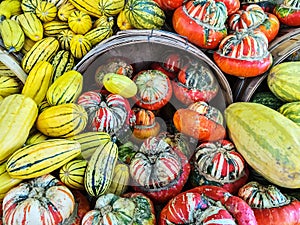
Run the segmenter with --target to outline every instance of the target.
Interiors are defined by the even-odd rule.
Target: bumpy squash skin
[[[298,161],[300,157],[300,130],[299,126],[278,112],[266,106],[257,103],[245,102],[237,102],[228,106],[225,110],[225,118],[227,125],[229,137],[233,142],[248,164],[266,179],[276,185],[289,188],[300,188],[300,166]]]

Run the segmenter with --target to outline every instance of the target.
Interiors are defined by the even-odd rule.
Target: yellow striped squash
[[[70,15],[68,19],[68,24],[70,28],[74,33],[79,34],[84,34],[88,32],[92,27],[92,20],[90,15],[84,12],[78,10],[74,10]]]
[[[0,198],[0,202],[2,201],[7,192],[17,185],[22,182],[22,179],[12,178],[8,173],[6,169],[6,161],[0,164]]]
[[[63,21],[67,22],[69,17],[72,12],[76,10],[75,6],[71,3],[68,0],[66,3],[61,6],[58,10],[58,11],[57,15],[60,20]]]
[[[59,171],[59,177],[62,182],[67,186],[70,188],[82,190],[84,190],[84,176],[87,165],[87,161],[82,159],[75,159],[70,161],[61,167]]]
[[[66,30],[62,30],[57,36],[57,38],[60,44],[61,49],[66,50],[70,50],[70,42],[73,37],[75,34],[74,32],[69,29],[64,29]]]
[[[24,13],[20,15],[19,15],[17,19],[23,30],[26,36],[35,42],[41,40],[43,37],[43,32],[44,32],[42,23],[40,19],[34,13],[30,12],[26,13]]]
[[[37,16],[40,20],[44,22],[48,22],[52,21],[56,18],[57,12],[57,7],[53,3],[43,0],[37,5],[36,10],[35,12]]]
[[[4,45],[8,52],[16,52],[20,51],[24,44],[25,39],[25,35],[23,30],[18,22],[10,19],[6,19],[1,22],[0,31],[0,35],[2,39]]]
[[[112,181],[110,185],[106,191],[106,193],[112,193],[120,196],[121,195],[125,193],[128,187],[130,179],[129,170],[129,166],[123,163],[118,163],[115,167]]]
[[[83,82],[83,76],[77,71],[73,70],[69,70],[59,77],[52,83],[47,92],[46,96],[47,100],[50,105],[58,105],[68,103],[73,103],[76,101],[80,94],[82,90]]]
[[[102,15],[98,7],[98,0],[69,0],[77,9],[83,12],[85,12],[90,15],[96,17],[100,17]]]
[[[57,52],[59,48],[59,44],[58,40],[53,37],[46,37],[41,40],[36,42],[30,50],[26,53],[22,59],[21,64],[23,70],[27,73],[31,72],[30,71],[37,62],[42,61],[50,61],[54,56]]]
[[[69,26],[67,22],[55,20],[54,21],[46,22],[43,24],[44,34],[45,36],[50,37],[54,37],[58,36],[59,33],[64,30],[69,29]]]
[[[111,16],[115,16],[119,14],[123,9],[125,5],[125,0],[99,0],[99,3],[100,13],[101,11],[102,15]]]
[[[51,84],[53,75],[53,67],[49,62],[45,61],[39,61],[38,63],[34,65],[34,66],[29,73],[22,90],[22,94],[26,96],[30,97],[38,104],[42,102],[45,99],[47,91]]]
[[[70,50],[72,54],[75,58],[80,59],[90,51],[92,47],[92,45],[89,39],[82,35],[78,34],[77,34],[73,36],[70,42]]]
[[[46,99],[39,104],[38,105],[38,109],[39,113],[40,113],[46,109],[50,107],[51,107],[51,106]]]
[[[59,168],[80,154],[80,144],[77,142],[64,139],[50,139],[34,144],[28,145],[19,149],[12,154],[7,161],[7,166],[6,166],[8,174],[13,178],[24,179],[36,178],[37,177],[48,174]]]
[[[24,13],[27,12],[31,12],[35,13],[37,7],[41,0],[22,0],[21,3],[22,1],[21,6],[22,10]]]
[[[0,74],[1,78],[3,76],[16,76],[14,72],[8,67],[3,63],[0,61]]]
[[[38,114],[38,109],[36,103],[30,98],[21,94],[14,94],[8,96],[3,99],[0,105],[0,158],[0,162],[4,161],[16,150],[21,147],[25,142],[29,134],[30,130],[34,124]]]
[[[87,192],[90,196],[98,197],[103,194],[104,194],[107,189],[110,185],[112,181],[114,172],[118,157],[118,147],[114,142],[110,141],[102,145],[100,145],[93,154],[87,166],[85,173],[84,182],[85,188]]]
[[[31,49],[36,42],[27,37],[25,37],[24,45],[23,46],[21,50],[21,53],[24,55]]]
[[[4,97],[8,96],[12,94],[17,94],[21,93],[21,92],[23,85],[19,79],[15,76],[0,76],[0,94],[3,98]]]
[[[43,141],[49,139],[49,137],[43,134],[34,127],[33,127],[30,132],[28,137],[25,143],[25,145],[28,145],[38,143]]]
[[[75,63],[74,57],[73,56],[70,51],[66,50],[61,50],[57,52],[57,53],[51,61],[52,66],[53,64],[54,69],[52,82],[53,82],[59,77],[66,72],[70,70],[74,67]]]
[[[64,137],[64,138],[73,136],[78,134],[84,130],[87,124],[88,116],[84,108],[78,104],[70,103],[66,103],[68,104],[63,104],[47,108],[42,112],[39,115],[36,122],[36,126],[39,131],[48,136],[53,137]]]
[[[78,141],[81,145],[81,154],[80,158],[88,160],[92,156],[95,151],[99,146],[104,144],[111,140],[111,138],[109,134],[105,132],[99,131],[93,131],[95,132],[90,131],[92,132],[87,132],[81,133],[77,135],[71,137],[66,139]]]
[[[92,29],[83,36],[94,46],[101,42],[103,40],[113,35],[113,27],[114,23],[112,19],[113,19],[112,17],[108,17],[106,21],[103,21],[97,25],[98,26]]]

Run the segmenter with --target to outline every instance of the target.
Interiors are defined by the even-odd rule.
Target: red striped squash
[[[237,193],[239,188],[247,182],[248,178],[248,172],[247,165],[242,156],[237,152],[233,143],[229,141],[224,139],[219,141],[213,142],[202,142],[196,149],[195,153],[192,158],[192,166],[190,178],[192,184],[194,187],[206,184],[214,185],[222,187],[231,193]]]
[[[9,191],[3,199],[3,222],[7,225],[24,225],[28,224],[41,225],[57,225],[59,224],[70,216],[74,209],[75,204],[75,200],[72,192],[57,179],[53,176],[48,174],[22,183]]]
[[[132,178],[132,186],[135,191],[143,193],[149,197],[155,202],[160,203],[166,202],[176,195],[182,190],[183,186],[187,180],[190,170],[190,166],[185,155],[180,151],[176,145],[172,146],[163,139],[164,138],[156,137],[151,137],[145,140],[138,151],[131,160],[129,168],[130,174]]]
[[[271,54],[268,50],[268,40],[266,36],[261,31],[255,30],[244,30],[227,35],[220,43],[217,51],[214,52],[213,57],[215,62],[220,68],[224,73],[235,76],[240,77],[252,77],[257,76],[262,74],[268,70],[272,64],[273,58]]]
[[[142,70],[132,79],[136,84],[138,88],[137,94],[133,98],[135,102],[139,107],[144,108],[150,110],[157,110],[161,108],[167,104],[171,98],[172,94],[172,86],[169,77],[162,72],[158,70]]]
[[[130,105],[127,99],[119,95],[115,94],[104,95],[99,92],[95,91],[89,91],[80,95],[77,101],[79,105],[83,106],[87,112],[89,117],[89,122],[88,126],[94,131],[101,131],[109,133],[114,133],[123,126],[127,119],[129,115]]]

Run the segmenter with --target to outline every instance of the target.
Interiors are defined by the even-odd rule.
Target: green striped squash
[[[44,35],[48,37],[57,37],[60,32],[64,30],[69,29],[69,26],[67,22],[61,21],[57,21],[56,20],[52,21],[43,23]]]
[[[281,100],[287,102],[300,101],[300,61],[292,61],[288,62],[283,62],[272,67],[267,77],[267,83],[269,88],[273,93],[273,94]]]
[[[57,38],[60,44],[61,49],[66,50],[70,50],[70,42],[72,38],[75,34],[74,32],[69,29],[64,29],[66,30],[62,30],[57,36]]]
[[[98,1],[92,0],[69,0],[77,9],[83,12],[85,12],[90,15],[96,17],[100,17],[102,15],[99,8],[98,7]]]
[[[120,13],[123,9],[125,5],[125,0],[99,0],[99,7],[101,14],[107,16],[115,16]]]
[[[36,122],[36,127],[39,131],[48,136],[53,137],[64,137],[64,138],[73,136],[78,134],[84,130],[87,124],[88,116],[84,108],[78,104],[70,103],[66,103],[68,104],[63,104],[55,106],[52,106],[46,109],[42,112],[39,115]]]
[[[18,16],[17,19],[22,28],[22,29],[27,37],[36,42],[37,41],[41,40],[43,37],[43,25],[39,18],[37,17],[35,13],[29,12],[28,13],[24,13]]]
[[[113,32],[113,30],[111,26],[109,25],[105,25],[103,26],[99,26],[90,30],[89,32],[85,34],[85,38],[94,46],[101,42],[102,40],[106,39],[111,36],[112,36]]]
[[[24,86],[22,90],[22,94],[32,98],[38,105],[40,103],[45,99],[47,91],[50,86],[52,82],[53,72],[53,67],[49,62],[45,61],[38,61],[30,71],[26,80]]]
[[[45,100],[38,104],[38,109],[39,113],[40,113],[46,109],[50,107],[51,107],[51,106],[46,99]]]
[[[283,104],[278,110],[278,111],[286,117],[288,118],[300,126],[300,101],[296,101],[298,102],[291,102]]]
[[[66,72],[70,70],[74,67],[75,63],[74,57],[73,56],[70,51],[66,50],[61,50],[57,52],[57,53],[51,61],[51,65],[52,64],[54,69],[52,82],[53,82],[59,77]]]
[[[64,139],[50,139],[34,144],[28,145],[18,150],[11,155],[7,161],[7,171],[10,176],[14,178],[23,179],[27,179],[34,178],[50,173],[66,164],[68,162],[76,157],[80,154],[80,145],[78,142]]]
[[[68,22],[69,27],[74,33],[79,34],[84,34],[88,32],[92,27],[92,19],[90,15],[82,11],[76,10],[69,15]]]
[[[238,152],[243,156],[246,161],[256,172],[260,174],[266,179],[276,185],[288,188],[300,188],[300,166],[299,162],[300,154],[300,127],[295,123],[277,111],[258,103],[246,102],[237,102],[229,105],[225,110],[225,118],[227,125],[229,138],[232,140]]]
[[[115,166],[115,167],[112,181],[105,193],[111,193],[115,194],[119,196],[125,193],[128,187],[130,178],[129,171],[129,167],[127,164],[119,163]]]
[[[38,143],[43,141],[49,139],[49,137],[43,134],[34,127],[33,127],[30,132],[25,143],[25,145],[29,145]]]
[[[86,159],[86,160],[90,159],[93,154],[97,148],[98,147],[101,145],[103,145],[109,141],[111,140],[111,138],[109,134],[105,132],[99,131],[91,131],[89,132],[85,132],[68,138],[66,139],[78,141],[81,145],[81,154],[79,157],[82,159]]]
[[[69,103],[73,103],[76,101],[80,94],[82,90],[83,82],[83,76],[78,72],[74,70],[69,70],[56,79],[50,86],[47,91],[46,96],[47,100],[50,105],[57,105]]]
[[[139,29],[159,29],[164,25],[166,17],[164,12],[158,5],[155,1],[151,0],[128,0],[124,8],[125,17],[127,18],[130,24]]]
[[[22,10],[24,13],[29,12],[35,13],[36,11],[36,9],[38,5],[40,2],[40,0],[22,0],[21,2],[21,6]]]
[[[68,162],[60,168],[59,173],[59,177],[62,182],[67,186],[70,188],[81,190],[84,190],[84,176],[87,165],[87,161],[86,160],[74,159]]]
[[[21,65],[23,69],[26,73],[30,73],[29,72],[37,62],[42,61],[51,61],[51,60],[57,52],[59,48],[59,44],[58,40],[53,37],[46,37],[41,40],[36,42],[30,50],[26,53],[22,59],[21,64]]]
[[[56,18],[57,14],[57,7],[52,3],[48,1],[40,1],[40,2],[37,6],[35,12],[38,18],[45,23],[52,21]]]
[[[70,41],[70,50],[72,54],[75,58],[80,59],[90,51],[92,47],[92,45],[89,39],[84,36],[79,34],[75,34]]]
[[[8,96],[12,94],[17,94],[21,93],[23,85],[22,84],[19,79],[15,76],[0,76],[0,94],[3,98],[4,97]],[[1,74],[1,70],[0,72]]]
[[[88,163],[85,174],[84,181],[85,188],[87,192],[91,196],[98,197],[103,194],[104,194],[107,189],[110,185],[112,181],[116,164],[118,157],[118,149],[117,145],[113,142],[109,141],[103,145],[101,145],[96,149]]]

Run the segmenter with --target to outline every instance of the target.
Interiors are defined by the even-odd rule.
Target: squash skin
[[[244,102],[237,102],[228,106],[225,110],[225,118],[227,125],[229,137],[233,142],[248,164],[265,178],[274,184],[282,187],[291,188],[300,188],[300,167],[298,160],[300,157],[300,130],[299,126],[278,112],[268,107],[258,103]]]
[[[269,88],[273,93],[276,97],[285,102],[289,102],[300,101],[300,78],[299,74],[300,70],[300,63],[299,61],[295,61],[293,62],[284,62],[276,65],[271,68],[267,77],[267,83]]]
[[[227,29],[225,26],[221,28],[214,28],[211,26],[205,25],[201,25],[197,23],[198,18],[194,18],[186,12],[186,4],[177,8],[174,12],[172,19],[172,24],[176,32],[182,36],[186,36],[189,41],[194,44],[201,48],[210,49],[216,49],[219,44],[223,38],[227,36]],[[225,20],[224,23],[225,25]]]
[[[238,196],[248,203],[254,212],[258,225],[274,225],[278,224],[285,225],[294,225],[299,224],[300,220],[300,201],[288,195],[283,193],[275,186],[271,184],[267,185],[263,185],[255,181],[249,182],[239,189]]]

